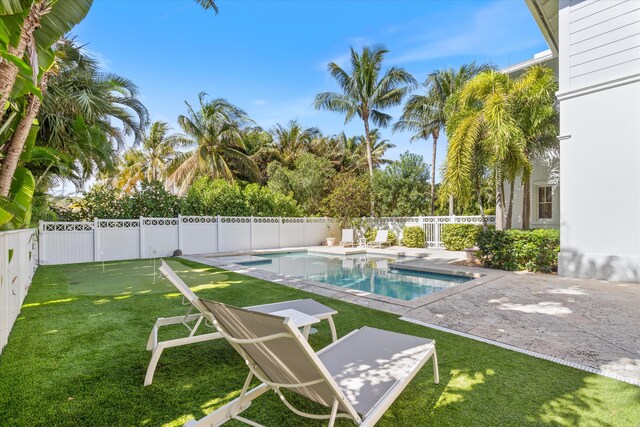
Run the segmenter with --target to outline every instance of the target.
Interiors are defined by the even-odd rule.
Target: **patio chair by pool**
[[[378,230],[376,234],[375,240],[369,244],[372,247],[376,247],[381,248],[383,244],[387,242],[388,238],[388,230]]]
[[[355,245],[354,236],[354,230],[352,229],[343,229],[342,232],[342,237],[340,243],[341,246],[353,246]]]
[[[147,349],[153,352],[146,374],[144,384],[148,385],[152,383],[157,364],[164,349],[222,338],[218,332],[196,335],[197,330],[205,319],[202,312],[209,312],[202,304],[200,299],[172,269],[169,265],[162,261],[159,270],[183,295],[183,303],[190,306],[186,315],[167,318],[157,318],[148,340]],[[245,309],[257,312],[270,313],[280,313],[292,315],[298,314],[298,324],[303,328],[303,335],[307,337],[312,324],[325,319],[329,324],[333,341],[338,340],[332,316],[338,312],[312,299],[301,299],[249,307]],[[185,337],[163,341],[158,341],[158,332],[161,326],[184,324],[189,331],[189,335]],[[191,322],[195,322],[194,326],[190,326]]]
[[[241,355],[250,371],[238,398],[199,420],[185,423],[188,427],[218,426],[232,419],[254,426],[259,424],[240,415],[257,397],[272,389],[287,407],[297,415],[314,419],[328,420],[328,426],[332,427],[337,418],[347,418],[362,426],[372,426],[376,423],[428,360],[432,358],[435,384],[439,382],[435,342],[428,339],[367,327],[356,330],[316,353],[309,345],[291,319],[247,310],[203,299],[202,302],[210,312],[205,314],[216,328]],[[325,414],[309,414],[296,409],[282,393],[283,388],[331,409]],[[262,383],[249,390],[254,376]]]

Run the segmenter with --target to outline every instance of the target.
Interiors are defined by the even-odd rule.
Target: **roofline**
[[[559,50],[558,35],[554,33],[547,17],[543,9],[537,0],[525,0],[525,1],[541,31],[553,53],[557,55]]]
[[[552,51],[545,51],[548,52],[541,55],[539,54],[534,57],[534,58],[512,65],[502,69],[501,72],[505,74],[509,74],[525,69],[534,65],[540,64],[548,61],[557,57],[557,54]]]

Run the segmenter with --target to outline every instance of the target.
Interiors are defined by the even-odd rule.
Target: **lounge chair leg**
[[[308,325],[303,327],[302,334],[307,342],[309,338],[310,328],[311,330],[311,325]]]
[[[335,325],[331,315],[327,319],[328,322],[330,327],[332,338],[332,342],[336,342],[337,340],[337,335]]]
[[[164,343],[161,343],[154,349],[145,377],[144,385],[147,386],[152,383],[154,374],[160,357],[165,347]]]
[[[241,398],[239,397],[199,420],[193,420],[186,423],[184,427],[215,427],[223,424],[233,418],[237,418],[237,415],[248,408],[251,404],[251,402],[269,390],[269,387],[264,383],[246,392],[246,394]]]
[[[334,399],[334,403],[333,403],[331,412],[331,416],[329,420],[328,427],[333,427],[337,416],[338,404],[338,400],[336,399]]]
[[[435,384],[439,384],[439,370],[438,365],[437,354],[435,349],[434,347],[434,352],[432,357],[433,361],[434,377],[434,382]]]
[[[153,327],[147,343],[147,350],[151,351],[152,350],[157,346],[158,326],[156,322]]]

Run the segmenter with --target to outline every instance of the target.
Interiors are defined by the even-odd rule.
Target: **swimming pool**
[[[256,260],[242,263],[257,268],[298,278],[307,279],[328,284],[377,294],[397,299],[410,300],[428,295],[474,279],[469,277],[394,269],[393,264],[397,258],[367,254],[363,255],[339,256],[301,252],[291,253],[259,255],[260,260]]]

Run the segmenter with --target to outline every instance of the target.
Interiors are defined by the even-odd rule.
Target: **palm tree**
[[[233,181],[238,177],[255,181],[259,179],[260,173],[257,167],[247,154],[243,140],[242,127],[254,124],[245,111],[231,104],[226,99],[218,98],[206,102],[206,93],[199,93],[199,110],[197,111],[187,102],[188,115],[182,115],[178,117],[178,123],[185,134],[176,139],[184,146],[195,148],[190,151],[177,154],[168,167],[169,176],[168,183],[177,188],[180,194],[184,194],[197,177],[204,175],[213,178],[220,178]]]
[[[272,150],[282,163],[290,167],[297,157],[301,154],[311,149],[311,145],[313,140],[321,136],[321,132],[317,127],[305,128],[294,120],[288,123],[287,127],[277,124],[271,131],[273,142]]]
[[[113,181],[116,187],[121,189],[126,192],[130,191],[136,188],[141,181],[156,181],[165,179],[167,165],[173,158],[176,154],[176,148],[178,141],[177,135],[168,135],[170,128],[166,122],[156,121],[151,126],[148,134],[143,141],[140,148],[133,147],[124,152],[122,158],[119,163],[117,172]]]
[[[101,73],[97,62],[87,54],[72,40],[66,40],[55,46],[59,59],[56,74],[52,75],[49,81],[38,116],[39,127],[37,145],[55,150],[70,158],[76,159],[69,175],[60,178],[69,178],[79,186],[96,171],[104,171],[112,167],[116,158],[116,148],[123,148],[127,134],[133,136],[135,144],[143,139],[148,120],[148,112],[139,99],[139,90],[131,81],[118,75]]]
[[[530,68],[515,82],[513,110],[525,141],[525,154],[530,164],[534,157],[558,149],[558,113],[555,94],[558,89],[558,84],[553,71],[549,68],[537,65]],[[522,229],[528,229],[530,220],[531,204],[530,168],[525,168],[522,175],[523,187],[523,218]],[[511,204],[508,210],[508,225],[510,222],[512,207]],[[513,190],[515,178],[510,183]]]
[[[506,170],[520,170],[528,168],[528,162],[525,152],[524,138],[513,111],[513,83],[508,75],[492,70],[479,73],[450,98],[447,104],[448,117],[447,134],[449,141],[443,185],[453,194],[459,197],[475,193],[481,216],[485,227],[486,223],[482,201],[481,186],[482,178],[493,171],[499,184],[497,197],[504,208],[503,176]]]
[[[402,68],[392,67],[383,73],[381,69],[384,58],[388,51],[385,47],[378,46],[364,47],[360,55],[351,47],[351,71],[347,72],[334,62],[328,63],[328,70],[338,83],[343,93],[325,92],[316,95],[315,102],[316,109],[345,113],[345,124],[351,121],[356,115],[363,121],[367,160],[370,178],[372,181],[374,168],[370,135],[370,122],[381,127],[387,127],[391,120],[391,116],[383,112],[384,109],[400,104],[405,96],[417,83],[413,77]]]
[[[393,125],[393,131],[410,131],[414,132],[410,140],[412,142],[420,139],[427,140],[431,137],[433,141],[431,169],[431,197],[430,214],[434,216],[435,196],[436,159],[438,139],[441,131],[446,131],[447,118],[446,109],[446,103],[452,94],[462,88],[464,84],[481,72],[491,69],[492,65],[486,64],[478,65],[474,63],[461,65],[458,69],[442,69],[430,73],[422,86],[424,90],[424,94],[413,94],[404,105],[402,117]]]
[[[385,164],[391,163],[390,161],[384,158],[384,156],[388,150],[393,148],[396,146],[388,141],[390,140],[382,139],[379,129],[373,129],[370,133],[369,140],[371,144],[371,159],[374,169],[376,169]],[[358,136],[359,144],[360,148],[366,144],[366,138],[363,136]]]

